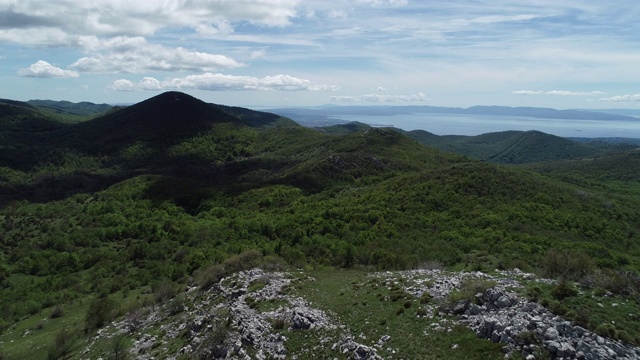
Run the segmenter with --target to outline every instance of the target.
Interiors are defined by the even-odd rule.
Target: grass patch
[[[301,285],[297,292],[317,307],[335,316],[340,323],[348,326],[352,335],[356,336],[355,340],[367,346],[373,346],[384,334],[392,337],[377,353],[384,358],[392,355],[385,350],[389,348],[395,351],[394,358],[429,359],[502,359],[501,346],[482,339],[478,339],[472,331],[465,327],[451,325],[448,331],[431,331],[434,321],[449,322],[448,318],[417,317],[424,314],[420,307],[414,306],[405,307],[421,299],[411,297],[402,302],[386,301],[379,301],[380,294],[376,289],[377,283],[370,280],[367,273],[359,271],[316,271],[309,274],[316,279]],[[339,340],[339,334],[326,332],[322,335],[312,331],[298,331],[285,333],[290,339],[287,346],[295,353],[303,354],[305,341],[309,341],[308,337],[317,336],[334,337]],[[334,351],[321,350],[327,352],[317,355],[331,358],[339,355]],[[360,303],[366,302],[366,306],[353,306],[353,299],[358,299]],[[400,292],[401,288],[392,286],[391,292]],[[454,345],[458,345],[455,350],[451,350]],[[334,294],[345,294],[339,297]],[[406,292],[404,296],[412,296]]]
[[[555,314],[563,316],[569,320],[598,334],[636,345],[640,345],[640,304],[631,296],[614,295],[610,296],[603,296],[602,291],[595,289],[584,290],[576,288],[575,285],[561,281],[556,285],[538,284],[534,287],[529,287],[530,294],[534,293],[539,303],[546,307]]]

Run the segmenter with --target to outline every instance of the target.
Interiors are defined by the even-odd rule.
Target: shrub
[[[183,311],[185,306],[185,298],[183,294],[180,294],[172,299],[168,304],[167,309],[169,315],[175,315]]]
[[[629,335],[626,331],[622,330],[618,332],[618,339],[622,341],[623,342],[630,344],[634,344],[635,343],[635,339]]]
[[[538,302],[540,296],[542,292],[541,288],[539,286],[533,285],[535,286],[529,286],[527,289],[527,294],[529,301]]]
[[[398,289],[392,291],[389,298],[392,302],[396,302],[399,300],[411,297],[411,295],[407,293],[403,290],[402,289]]]
[[[420,299],[420,303],[422,304],[426,304],[431,302],[432,301],[432,297],[430,293],[425,291],[421,296]]]
[[[495,281],[478,278],[466,278],[461,284],[457,291],[452,291],[450,295],[450,304],[455,304],[461,301],[474,301],[476,294],[481,293],[485,293],[488,289],[493,287],[496,285]]]
[[[216,284],[225,277],[235,272],[251,269],[257,267],[262,264],[263,256],[258,250],[248,250],[237,255],[235,255],[227,259],[221,264],[215,264],[207,266],[195,272],[196,281],[202,289],[207,289]],[[274,264],[273,258],[269,258],[270,264]]]
[[[227,355],[228,349],[225,343],[228,336],[228,328],[223,324],[219,322],[214,324],[213,328],[198,347],[194,353],[194,358],[203,360],[217,358],[225,358]]]
[[[53,343],[47,351],[47,357],[49,360],[60,359],[64,359],[69,356],[78,337],[78,336],[65,328],[61,332],[57,333]]]
[[[167,280],[165,280],[152,286],[152,290],[154,295],[154,298],[157,303],[163,303],[170,299],[174,297],[176,293],[176,289],[173,283]]]
[[[604,323],[606,324],[601,324],[596,327],[594,331],[597,334],[601,336],[606,337],[613,339],[615,339],[619,336],[617,330],[614,325],[609,323]]]
[[[113,316],[113,311],[115,307],[115,302],[107,297],[102,298],[94,298],[91,302],[87,311],[85,318],[85,330],[90,331],[101,327],[111,320]]]
[[[281,317],[279,317],[274,320],[273,327],[276,330],[281,330],[285,328],[285,324],[286,324],[285,320]]]
[[[129,332],[134,332],[139,328],[142,323],[142,314],[140,310],[141,309],[135,309],[127,314],[126,317],[126,322]]]
[[[522,331],[516,335],[514,341],[515,339],[516,344],[525,344],[523,345],[539,344],[540,341],[537,338],[535,332],[527,331]]]
[[[593,260],[589,255],[579,252],[561,251],[553,249],[546,252],[541,262],[541,266],[544,276],[555,278],[559,277],[563,279],[577,281],[589,274],[592,273],[595,268],[595,264]]]
[[[64,314],[63,308],[59,305],[57,305],[52,311],[50,315],[48,316],[52,319],[62,317]]]
[[[125,360],[129,358],[128,349],[128,344],[126,336],[123,334],[119,334],[114,336],[111,342],[111,359],[116,360]]]
[[[589,328],[589,324],[590,320],[589,315],[589,311],[586,310],[581,308],[577,310],[574,318],[574,322],[578,325],[585,328]]]
[[[560,316],[564,315],[568,312],[568,308],[565,305],[558,301],[551,301],[548,306],[548,309],[553,313]]]
[[[564,300],[565,298],[577,296],[578,292],[570,283],[563,279],[561,279],[556,286],[552,289],[551,294],[555,299],[560,300]]]
[[[210,265],[196,272],[195,277],[196,281],[203,290],[208,289],[219,282],[223,278],[227,275],[227,273],[224,266],[220,264],[213,264],[215,265]]]

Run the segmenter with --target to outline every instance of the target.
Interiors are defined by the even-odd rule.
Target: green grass
[[[50,307],[11,325],[0,334],[0,352],[7,359],[46,359],[48,350],[54,343],[57,334],[65,329],[74,333],[75,343],[74,352],[81,350],[89,338],[84,332],[86,314],[92,297],[88,296],[62,305],[63,315],[55,318],[50,317],[56,306]],[[126,297],[121,293],[117,293],[110,296],[117,304],[114,314],[119,317],[151,301],[153,295],[149,293],[148,287],[127,291]],[[108,351],[110,345],[106,343],[95,347],[97,353]]]
[[[0,334],[0,343],[1,353],[8,359],[46,359],[48,349],[54,342],[56,336],[62,329],[66,329],[80,333],[84,326],[85,315],[88,305],[87,301],[78,302],[64,307],[64,315],[60,317],[52,319],[49,317],[54,308],[46,309],[22,321],[15,323]],[[75,346],[77,347],[82,343],[78,341]]]
[[[415,316],[421,307],[420,299],[406,296],[394,301],[390,295],[393,291],[376,282],[372,282],[367,273],[358,271],[335,271],[327,270],[309,273],[316,280],[303,283],[293,292],[300,294],[314,306],[324,310],[334,315],[339,323],[346,325],[350,329],[355,341],[368,346],[376,344],[383,335],[390,335],[391,339],[377,353],[383,357],[392,355],[387,349],[394,349],[393,358],[428,359],[500,359],[504,356],[500,351],[501,346],[482,339],[478,339],[470,329],[461,326],[453,325],[452,319],[444,318],[435,318],[451,326],[447,326],[450,330],[434,330],[435,319]],[[287,344],[296,352],[303,350],[308,336],[315,336],[309,331],[294,331],[287,334],[290,339]],[[327,349],[322,356],[333,357],[337,354]],[[334,331],[324,335],[335,338],[340,334]]]

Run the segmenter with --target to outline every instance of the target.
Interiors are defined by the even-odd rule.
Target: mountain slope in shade
[[[211,130],[213,125],[226,123],[241,126],[260,127],[281,124],[296,125],[274,114],[210,104],[189,95],[179,92],[166,92],[136,104],[109,113],[105,115],[77,125],[74,130],[74,136],[84,150],[96,153],[110,153],[139,142],[143,143],[154,148],[165,148],[185,139]]]

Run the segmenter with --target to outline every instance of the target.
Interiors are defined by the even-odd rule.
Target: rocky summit
[[[192,286],[165,303],[140,309],[101,329],[85,347],[83,353],[88,357],[96,352],[95,345],[125,333],[136,340],[128,350],[130,357],[138,359],[153,359],[163,357],[170,359],[192,358],[201,359],[300,359],[314,358],[316,354],[329,354],[337,359],[396,359],[399,349],[393,346],[393,337],[387,334],[372,338],[355,330],[353,325],[345,324],[337,314],[317,306],[312,297],[298,295],[297,289],[303,286],[312,286],[317,279],[303,271],[268,271],[257,268],[239,272],[227,276],[206,290]],[[489,274],[481,272],[454,272],[439,270],[420,270],[368,273],[352,287],[372,285],[390,291],[390,295],[381,301],[393,301],[396,294],[405,294],[420,304],[415,317],[405,319],[410,322],[429,321],[420,341],[428,341],[434,334],[447,333],[463,325],[485,341],[500,344],[505,358],[543,359],[636,359],[640,357],[640,348],[598,335],[559,316],[523,295],[525,287],[537,284],[553,285],[555,281],[536,277],[516,269]],[[450,349],[450,357],[455,358],[460,345],[455,343]],[[479,289],[470,296],[461,296],[461,292]]]

